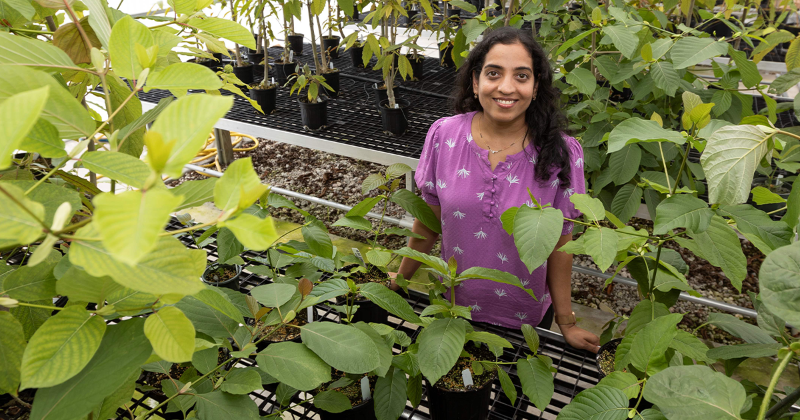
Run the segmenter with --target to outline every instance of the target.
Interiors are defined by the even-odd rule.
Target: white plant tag
[[[291,49],[289,52],[289,61],[290,63],[293,62],[293,52]]]
[[[396,103],[394,106],[395,109],[399,109],[399,107],[400,109],[399,104]]]
[[[462,377],[465,388],[469,388],[473,386],[474,384],[473,379],[471,373],[469,369],[466,369],[462,371]]]
[[[329,65],[330,69],[334,69],[334,65],[333,62],[329,62]]]
[[[352,248],[353,253],[360,261],[361,259],[362,264],[366,264],[362,255],[359,249],[357,248]]]
[[[275,78],[273,77],[271,77],[271,83],[274,84],[275,84]]]
[[[307,310],[307,322],[310,323],[314,321],[314,308],[312,307],[308,307]]]
[[[369,376],[365,376],[361,379],[360,383],[361,385],[362,399],[365,401],[371,399],[371,394],[369,386]]]

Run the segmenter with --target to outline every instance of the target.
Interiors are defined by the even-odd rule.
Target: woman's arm
[[[438,239],[439,234],[431,230],[421,222],[419,220],[415,220],[411,231],[425,237],[425,239],[409,238],[408,246],[417,251],[426,254],[430,252]],[[410,279],[416,272],[421,265],[420,262],[404,257],[401,262],[398,273],[403,275],[404,279]],[[430,206],[436,216],[437,220],[441,220],[441,206]],[[397,286],[392,277],[390,289],[395,290],[399,290],[399,286]],[[392,272],[390,276],[394,277]]]
[[[571,284],[571,279],[573,255],[557,250],[573,239],[571,233],[561,236],[555,249],[547,260],[547,274],[546,278],[550,293],[557,324],[560,319],[572,319]],[[576,348],[588,350],[597,353],[599,346],[599,337],[592,333],[582,329],[572,322],[558,325],[567,343]]]

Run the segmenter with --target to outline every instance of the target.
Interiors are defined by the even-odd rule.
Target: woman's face
[[[518,42],[510,45],[498,44],[490,49],[485,58],[479,77],[473,76],[473,91],[477,94],[486,116],[498,123],[512,123],[520,119],[524,120],[525,113],[536,94],[537,87],[534,78],[532,57],[525,47]]]

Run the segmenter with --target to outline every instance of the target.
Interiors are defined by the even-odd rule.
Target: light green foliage
[[[252,250],[261,251],[270,247],[279,236],[275,228],[274,222],[271,217],[261,218],[248,214],[241,214],[234,219],[220,223],[235,234],[237,239],[248,248]]]
[[[5,99],[0,105],[0,169],[5,169],[10,166],[12,154],[31,130],[41,114],[49,94],[49,86],[44,86],[38,89],[16,94]]]
[[[796,243],[776,250],[767,257],[762,265],[760,273],[761,298],[770,311],[793,325],[800,324],[800,317],[797,310],[800,299],[800,290],[798,286],[800,282],[800,245]]]
[[[674,131],[661,128],[657,122],[655,121],[638,118],[630,118],[617,125],[611,132],[608,139],[608,152],[611,153],[621,150],[625,145],[633,143],[667,141],[677,144],[685,144],[685,138],[679,133]]]
[[[297,290],[295,286],[288,284],[273,283],[256,287],[252,289],[250,294],[264,306],[276,308],[281,306],[290,300]]]
[[[629,399],[637,398],[640,391],[640,387],[638,379],[636,376],[629,372],[611,372],[608,376],[604,377],[598,384],[598,386],[608,386],[622,390]]]
[[[560,210],[550,207],[539,209],[523,206],[516,213],[513,224],[514,242],[520,251],[520,257],[530,272],[542,265],[552,252],[560,237],[563,225],[563,215]]]
[[[614,387],[606,386],[596,386],[582,392],[575,397],[570,404],[563,408],[558,416],[558,420],[580,420],[593,419],[597,420],[601,419],[606,420],[624,420],[628,418],[628,398],[623,391]]]
[[[3,182],[0,186],[4,191],[0,195],[0,205],[4,210],[0,215],[0,239],[5,239],[17,241],[22,244],[27,244],[36,240],[42,233],[42,226],[40,222],[44,217],[44,208],[41,204],[24,197],[24,191],[12,185]]]
[[[215,75],[213,71],[206,67],[192,63],[176,63],[171,64],[161,71],[153,73],[148,77],[147,84],[147,89],[198,89],[213,90],[222,88],[222,80]]]
[[[245,395],[255,390],[261,389],[261,377],[255,368],[233,368],[224,382],[221,387],[222,391],[232,394]]]
[[[124,153],[114,152],[88,152],[81,156],[81,162],[87,169],[138,189],[144,188],[145,183],[150,175],[150,170],[146,164],[140,160]]]
[[[19,321],[9,312],[0,312],[0,334],[3,338],[0,342],[0,392],[7,393],[15,392],[20,383],[20,367],[24,350],[27,344],[23,328]]]
[[[707,229],[713,215],[712,211],[704,201],[690,195],[679,194],[668,198],[661,202],[658,206],[654,229],[654,234],[664,234],[675,228],[685,228],[697,233],[702,233]]]
[[[376,368],[381,363],[377,347],[369,336],[353,326],[323,322],[313,322],[303,327],[302,342],[328,364],[335,369],[356,374],[369,372]]]
[[[534,404],[539,410],[544,411],[552,398],[554,391],[554,386],[550,369],[552,365],[552,360],[546,356],[540,355],[524,359],[519,359],[516,364],[517,368],[517,372],[521,382],[523,392]]]
[[[378,378],[375,387],[375,412],[377,420],[394,420],[399,418],[405,408],[407,399],[406,392],[407,384],[406,373],[392,366],[388,371],[385,376]]]
[[[740,290],[742,282],[746,275],[746,260],[741,248],[739,240],[735,233],[720,216],[714,215],[706,231],[702,233],[688,232],[692,239],[682,238],[676,238],[677,243],[690,250],[713,265],[722,268],[724,273],[736,288]]]
[[[754,172],[770,148],[767,141],[770,137],[760,127],[747,125],[721,127],[709,139],[701,159],[701,163],[709,185],[709,203],[714,204],[737,204],[744,203],[748,197]]]
[[[163,359],[175,363],[191,361],[194,350],[194,341],[195,331],[191,322],[177,307],[167,306],[154,313],[147,318],[144,327],[144,333],[150,341],[156,354]]]
[[[279,381],[299,390],[311,390],[323,383],[331,380],[331,368],[319,356],[302,344],[290,342],[283,342],[268,346],[266,350],[260,352],[256,358],[257,363],[260,368]]]
[[[718,419],[741,419],[740,413],[745,401],[745,391],[741,384],[730,378],[705,366],[696,365],[672,367],[653,376],[647,383],[644,390],[644,398],[657,405],[668,418],[675,419],[713,418]]]
[[[683,314],[670,314],[655,319],[642,328],[636,335],[632,344],[630,354],[631,364],[640,371],[645,372],[651,375],[665,368],[666,366],[665,352],[671,342],[673,337],[677,334],[677,324],[682,318]]]
[[[462,319],[454,318],[435,319],[418,337],[419,349],[418,355],[420,370],[430,383],[435,383],[454,366],[463,348],[466,332],[467,322]]]
[[[137,79],[144,68],[151,67],[148,65],[143,66],[139,57],[141,50],[145,50],[154,46],[154,40],[150,30],[144,24],[137,22],[130,16],[126,16],[114,24],[109,40],[109,54],[117,75],[128,79]]]
[[[24,66],[44,68],[73,68],[77,67],[63,50],[49,43],[44,42],[26,37],[12,35],[3,31],[0,35],[0,48],[4,52],[0,57],[0,64],[7,64],[11,66]]]
[[[586,194],[574,194],[570,197],[570,201],[574,204],[576,209],[580,211],[589,219],[593,221],[600,221],[605,219],[605,210],[601,201],[597,198],[593,198]]]

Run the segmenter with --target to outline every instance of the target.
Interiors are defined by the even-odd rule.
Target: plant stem
[[[19,398],[18,396],[12,393],[10,394],[15,401],[19,404],[28,409],[31,409],[31,405],[27,403],[20,399]]]
[[[765,214],[769,215],[783,211],[787,209],[787,206],[785,206],[781,208],[773,211],[771,211]]]
[[[84,226],[92,221],[91,217],[88,218],[74,224],[68,226],[52,233],[57,236],[62,233],[74,231],[83,226]]]
[[[160,236],[169,236],[174,235],[180,233],[190,232],[198,229],[206,227],[211,226],[217,223],[216,219],[215,221],[200,224],[177,230],[167,231],[161,233]]]
[[[656,275],[658,271],[660,262],[660,257],[663,246],[663,242],[659,242],[658,245],[654,271],[649,285],[648,284],[649,291],[648,289],[648,294],[652,294],[654,287],[655,283]]]
[[[10,31],[15,32],[29,33],[40,34],[52,34],[55,32],[50,31],[34,30],[30,29],[16,28],[11,27],[13,28],[9,28]]]
[[[73,10],[68,0],[62,0],[74,23],[84,42],[87,54],[90,54],[92,46],[91,42],[89,39],[80,22]]]
[[[662,161],[662,163],[664,167],[665,176],[667,184],[668,189],[672,191],[672,188],[670,184],[669,176],[666,164],[666,161],[664,157],[663,150],[661,142],[658,143]],[[677,179],[676,181],[676,186],[677,184]]]
[[[773,392],[781,375],[794,355],[793,351],[787,349],[786,355],[781,359],[779,364],[772,377],[761,404],[757,418],[757,420],[765,420],[765,414],[770,403]]]
[[[4,188],[0,185],[0,191],[5,195],[19,207],[22,209],[30,216],[40,224],[45,232],[49,231],[49,227],[45,224],[43,220],[40,219],[25,206],[12,195]]]
[[[677,175],[675,185],[672,187],[670,195],[674,195],[677,189],[678,184],[680,181],[681,174],[685,166],[688,156],[689,151],[687,147],[686,151],[683,155],[683,157],[682,162]],[[667,175],[667,182],[669,182],[669,179]],[[662,160],[663,158],[663,150],[662,152]]]
[[[800,387],[789,394],[784,398],[767,411],[765,417],[770,418],[778,412],[791,405],[799,399],[800,399]]]
[[[41,305],[22,302],[18,302],[18,306],[22,306],[29,307],[44,309],[51,310],[62,310],[66,308],[63,308],[52,306]]]

